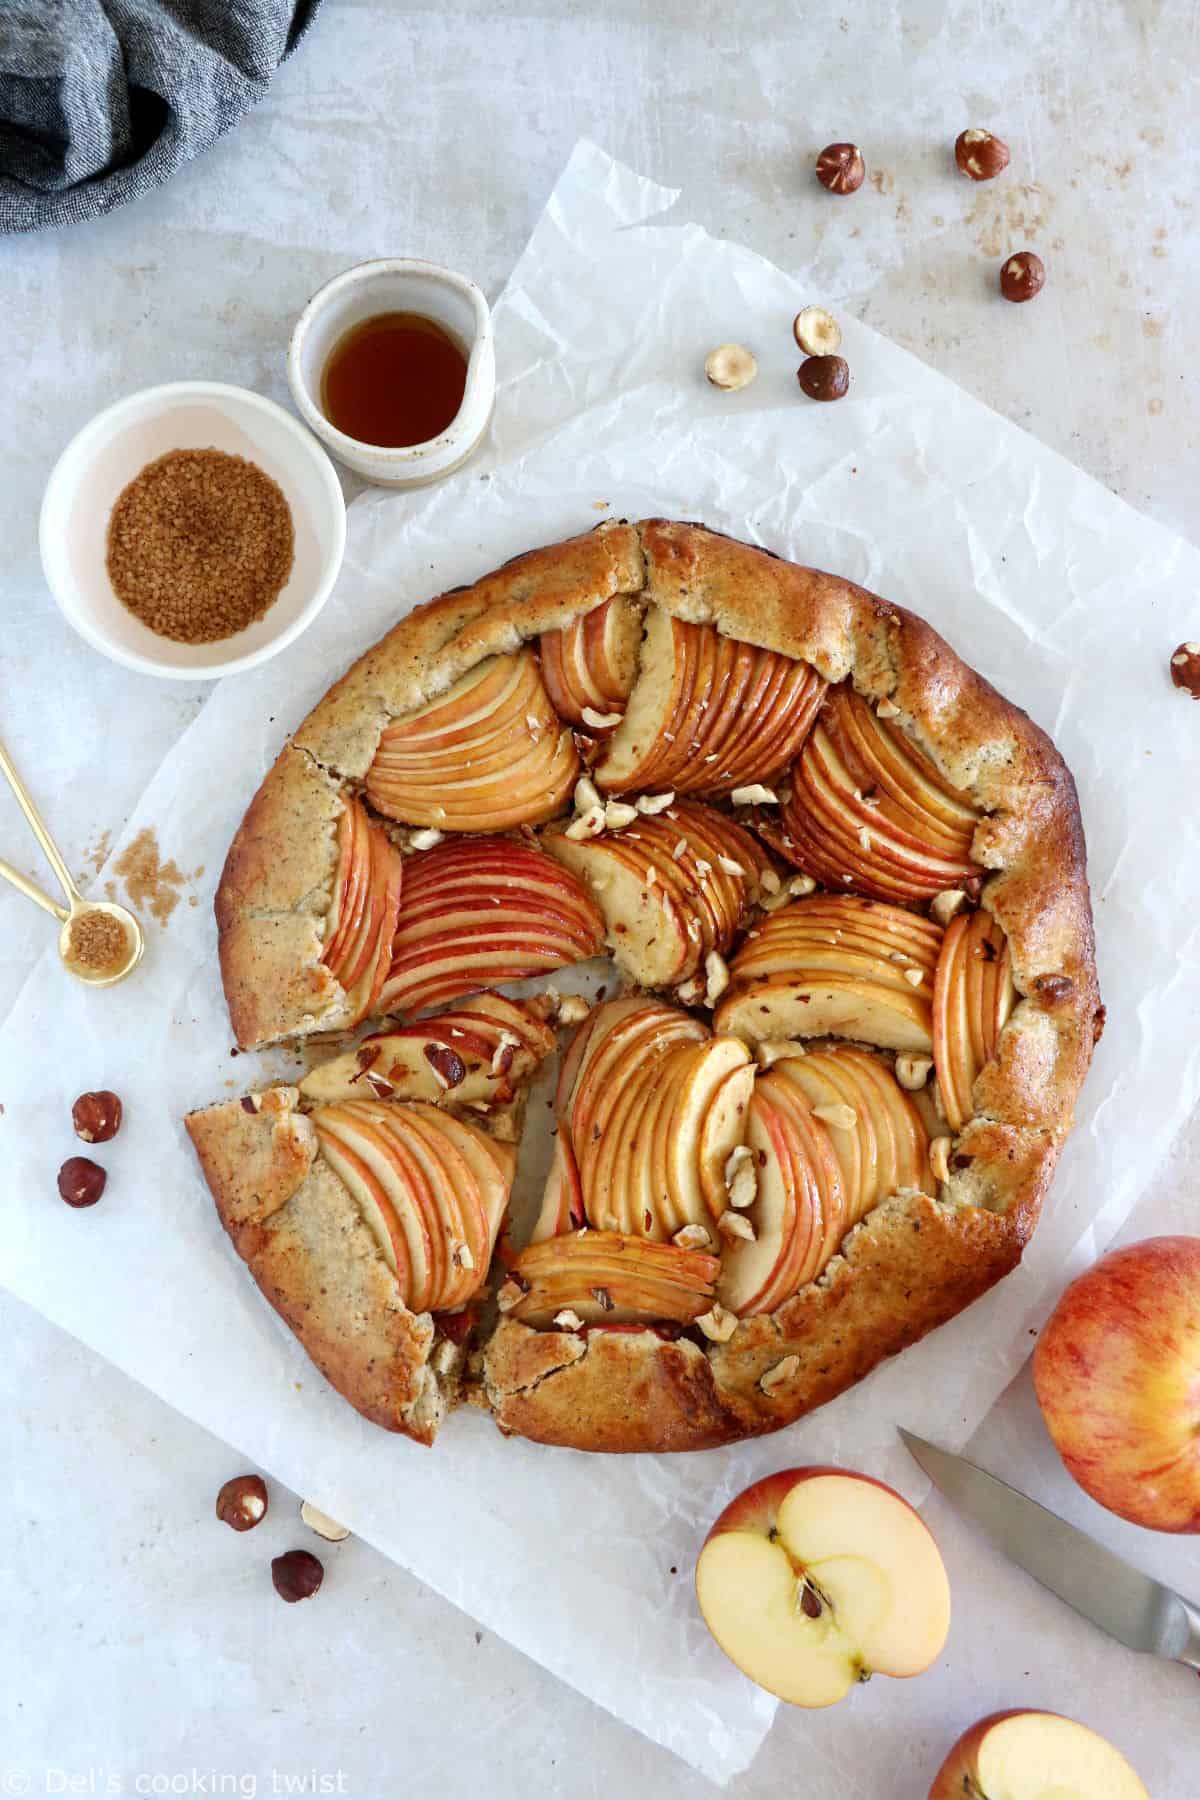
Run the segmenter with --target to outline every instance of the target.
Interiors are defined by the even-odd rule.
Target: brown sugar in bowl
[[[299,637],[320,610],[337,580],[345,545],[345,505],[334,467],[317,440],[284,409],[251,391],[219,383],[185,382],[144,390],[115,403],[87,424],[63,452],[47,483],[40,518],[40,548],[47,581],[61,610],[82,637],[109,658],[138,671],[181,680],[213,679],[262,663]],[[202,452],[216,450],[253,465],[281,491],[293,529],[292,561],[281,589],[248,622],[233,615],[234,633],[192,642],[154,630],[119,598],[108,568],[110,523],[120,495],[150,466],[175,451]]]

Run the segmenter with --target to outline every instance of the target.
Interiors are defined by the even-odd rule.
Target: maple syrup
[[[461,407],[467,378],[467,358],[457,340],[437,321],[415,312],[392,311],[361,320],[338,340],[326,361],[321,380],[321,408],[335,428],[362,443],[385,448],[405,447],[431,441],[450,425]]]

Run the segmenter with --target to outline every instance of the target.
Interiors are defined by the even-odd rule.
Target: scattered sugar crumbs
[[[189,874],[181,870],[175,861],[162,859],[154,829],[148,826],[138,833],[121,854],[114,866],[116,875],[122,880],[129,899],[137,910],[147,912],[164,927],[184,895],[184,889],[204,875],[203,865]],[[115,883],[109,882],[106,887],[110,897],[116,898]],[[191,895],[188,903],[196,905],[196,897]]]

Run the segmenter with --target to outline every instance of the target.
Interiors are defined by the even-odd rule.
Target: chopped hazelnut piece
[[[414,831],[409,840],[409,846],[413,851],[422,852],[432,849],[443,841],[444,835],[441,831],[435,828],[430,827]]]
[[[736,1314],[726,1309],[719,1302],[715,1302],[708,1312],[697,1317],[695,1323],[704,1335],[713,1342],[722,1343],[729,1341],[736,1330],[739,1322]]]
[[[934,897],[930,906],[931,914],[935,921],[944,926],[964,908],[967,902],[967,895],[963,889],[945,889]]]
[[[711,1247],[712,1241],[711,1235],[704,1226],[694,1223],[683,1227],[674,1234],[671,1241],[676,1246],[685,1250],[697,1250],[706,1251]]]
[[[892,700],[885,698],[879,701],[876,708],[877,716],[884,719],[892,719],[898,717],[901,709]]]
[[[895,1062],[895,1073],[898,1084],[907,1091],[918,1091],[925,1086],[934,1065],[931,1058],[905,1052],[897,1055]]]
[[[812,1108],[813,1117],[840,1130],[851,1131],[857,1126],[858,1116],[854,1108],[844,1103],[833,1103]]]
[[[798,1355],[792,1354],[785,1357],[767,1369],[760,1378],[759,1387],[765,1394],[769,1394],[792,1379],[799,1370],[800,1362]]]
[[[730,982],[730,971],[724,959],[717,950],[710,950],[705,957],[705,972],[706,976],[705,997],[707,1005],[712,1006],[727,989]]]
[[[756,1233],[751,1221],[738,1211],[727,1211],[720,1216],[717,1222],[718,1230],[727,1240],[736,1238],[751,1242],[756,1241]]]
[[[569,1308],[565,1308],[554,1315],[554,1323],[562,1329],[574,1332],[581,1329],[583,1322],[579,1315]]]
[[[581,716],[584,724],[595,730],[608,730],[621,722],[622,714],[618,712],[602,714],[589,706],[585,706],[582,710]]]
[[[306,1525],[327,1541],[335,1543],[345,1541],[351,1534],[348,1528],[314,1506],[311,1502],[305,1501],[301,1508],[301,1518]]]
[[[732,805],[771,805],[778,804],[778,795],[774,790],[760,783],[755,783],[733,789],[730,797]]]
[[[904,969],[904,978],[909,985],[915,988],[921,986],[924,979],[923,971],[918,967],[913,966]]]
[[[598,805],[580,813],[566,829],[565,836],[573,840],[581,840],[602,835],[605,829],[606,820],[605,809]]]
[[[635,822],[638,817],[637,807],[618,800],[609,800],[604,807],[604,821],[606,829],[615,831],[622,829]]]
[[[577,813],[589,813],[603,804],[599,790],[587,775],[579,777],[574,789],[574,805]]]
[[[649,817],[664,811],[675,802],[675,794],[673,790],[656,794],[639,796],[635,803],[638,812]]]
[[[721,853],[718,857],[718,864],[722,871],[734,877],[743,877],[747,874],[742,864],[733,858]]]
[[[807,1049],[804,1043],[796,1040],[763,1040],[756,1046],[756,1058],[760,1067],[766,1069],[778,1060],[798,1057],[807,1054]]]
[[[565,1026],[580,1023],[587,1017],[591,1009],[587,1001],[579,995],[564,995],[557,998],[557,1017],[558,1023]]]

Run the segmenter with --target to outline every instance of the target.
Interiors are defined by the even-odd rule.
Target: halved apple
[[[902,733],[880,719],[869,705],[846,682],[831,690],[793,768],[790,793],[780,812],[789,859],[823,884],[838,890],[848,885],[880,899],[902,901],[931,897],[944,889],[978,883],[983,873],[970,854],[979,812]]]
[[[594,772],[599,787],[616,792],[670,787],[681,793],[724,795],[741,785],[766,781],[787,767],[809,732],[826,686],[809,664],[720,635],[713,626],[680,621],[654,606],[647,612],[638,675],[623,716]]]
[[[904,1678],[920,1674],[942,1653],[951,1619],[949,1585],[937,1544],[917,1514],[896,1491],[867,1476],[828,1467],[787,1469],[753,1484],[728,1506],[713,1525],[697,1562],[696,1585],[701,1614],[720,1648],[752,1681],[791,1704],[813,1708],[831,1705],[876,1672]]]
[[[490,832],[547,820],[562,810],[580,770],[571,735],[554,712],[533,651],[526,649],[515,654],[488,658],[477,664],[444,693],[385,727],[365,781],[365,796],[380,813],[406,823],[464,832]]]
[[[394,1104],[354,1101],[315,1109],[312,1117],[322,1155],[353,1195],[395,1273],[402,1299],[413,1311],[449,1311],[466,1304],[484,1280],[507,1204],[516,1163],[513,1146],[497,1143],[478,1128],[423,1103]]]
[[[726,1309],[740,1316],[773,1312],[822,1272],[848,1227],[843,1178],[827,1132],[813,1115],[802,1091],[782,1072],[788,1065],[781,1064],[756,1080],[748,1115],[746,1142],[754,1157],[757,1183],[756,1198],[745,1214],[755,1233],[752,1239],[734,1236],[725,1246],[719,1297]]]
[[[726,815],[697,802],[683,800],[618,830],[582,840],[572,839],[559,826],[543,832],[540,840],[546,849],[588,885],[605,919],[607,943],[621,971],[644,988],[673,986],[695,975],[712,949],[725,954],[749,909],[769,860],[756,840]]]
[[[390,965],[392,940],[401,901],[404,861],[381,827],[370,820],[361,802],[354,798],[345,804],[337,826],[337,861],[330,904],[325,921],[322,960],[347,993],[350,1011],[345,1024],[349,1029],[375,1011]]]
[[[532,845],[516,838],[500,837],[477,841],[449,840],[405,860],[405,885],[392,946],[390,969],[379,998],[379,1010],[413,1013],[495,985],[536,975],[596,955],[603,941],[603,920],[584,886],[566,869]]]
[[[548,695],[558,716],[594,736],[608,735],[616,724],[596,722],[622,712],[636,677],[642,626],[641,608],[630,597],[619,594],[560,630],[542,632],[540,642],[541,669]]]
[[[932,1041],[935,1066],[946,1118],[953,1132],[959,1132],[974,1113],[973,1091],[978,1075],[995,1054],[999,1036],[1018,999],[1012,975],[1010,946],[1002,927],[984,910],[957,915],[947,927],[935,974],[932,1017]]]
[[[752,1043],[827,1035],[847,1037],[890,1049],[928,1052],[932,1044],[932,995],[934,970],[942,936],[941,927],[904,909],[853,895],[819,895],[794,901],[763,920],[749,934],[730,965],[731,983],[714,1016],[716,1030],[742,1036]]]
[[[771,1063],[771,1075],[794,1082],[825,1125],[843,1177],[847,1231],[886,1197],[906,1188],[934,1192],[928,1161],[929,1137],[913,1099],[900,1086],[887,1059],[847,1045],[832,1045],[796,1058]]]
[[[555,1047],[555,1032],[547,1020],[553,1008],[548,1000],[516,1001],[499,994],[485,993],[453,1010],[421,1022],[366,1037],[356,1048],[311,1070],[297,1085],[308,1100],[325,1103],[371,1097],[476,1106],[507,1102]]]
[[[1065,1800],[1149,1800],[1148,1791],[1127,1760],[1108,1740],[1078,1722],[1058,1714],[1034,1710],[1012,1710],[988,1715],[969,1728],[955,1743],[929,1789],[930,1800],[1043,1800],[1061,1796]]]
[[[585,1324],[650,1323],[689,1324],[710,1309],[720,1264],[715,1256],[614,1233],[587,1230],[528,1245],[516,1260],[498,1296],[501,1312],[526,1324],[545,1328],[553,1324],[556,1314],[568,1309]]]

